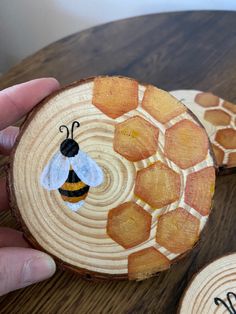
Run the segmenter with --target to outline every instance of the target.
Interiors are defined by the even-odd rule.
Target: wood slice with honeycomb
[[[224,100],[213,94],[208,92],[203,92],[195,90],[177,90],[170,92],[173,96],[182,101],[198,118],[205,128],[212,143],[213,149],[221,174],[236,172],[236,105]]]
[[[222,257],[216,260],[205,267],[198,273],[194,277],[187,288],[181,300],[178,313],[181,314],[204,314],[223,313],[236,314],[236,274],[235,270],[236,260],[236,252]]]
[[[80,81],[64,88],[50,96],[37,106],[31,113],[22,128],[12,155],[9,173],[9,186],[12,209],[22,227],[26,237],[36,248],[40,248],[52,255],[62,267],[71,269],[86,278],[97,279],[119,279],[142,280],[168,268],[195,245],[210,213],[215,183],[215,167],[207,134],[191,112],[180,102],[168,93],[153,86],[141,84],[131,78],[101,76]]]

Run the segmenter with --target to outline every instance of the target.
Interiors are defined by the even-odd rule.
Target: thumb
[[[53,259],[48,255],[42,252],[36,250],[25,248],[0,248],[0,296],[14,290],[24,287],[43,280],[48,278],[53,275],[56,269],[55,263]]]

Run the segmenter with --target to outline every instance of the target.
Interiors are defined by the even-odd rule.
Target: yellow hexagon
[[[204,119],[212,124],[216,126],[222,125],[226,125],[230,124],[230,122],[231,118],[229,114],[222,110],[218,109],[214,110],[207,110],[204,115]]]
[[[154,208],[161,208],[179,199],[180,193],[180,178],[179,174],[174,171],[164,164],[158,161],[148,167],[138,171],[136,179],[134,193],[140,198]]]
[[[226,128],[228,129],[221,129],[217,131],[215,139],[217,142],[225,148],[228,149],[236,149],[236,130],[235,130],[231,128]]]
[[[153,86],[148,86],[145,91],[144,96],[142,102],[142,107],[151,115],[158,121],[162,122],[160,123],[165,123],[184,112],[187,110],[185,106],[178,100],[167,92],[163,90],[157,88]]]
[[[185,202],[196,210],[202,215],[204,216],[209,214],[211,209],[212,199],[214,193],[215,183],[215,167],[208,167],[199,171],[191,173],[187,176],[185,194]]]
[[[169,268],[170,266],[170,262],[166,256],[165,256],[153,247],[149,247],[134,253],[130,254],[128,258],[128,275],[130,280],[142,280],[151,276],[161,271],[163,271]]]
[[[152,216],[147,212],[140,206],[133,202],[126,202],[113,209],[110,210],[108,214],[107,227],[107,234],[115,241],[126,249],[130,248],[139,244],[145,241],[149,238],[150,233]]]
[[[156,242],[162,246],[166,248],[171,252],[178,254],[178,253],[182,253],[192,248],[198,239],[199,233],[199,229],[200,223],[198,219],[192,215],[182,208],[177,208],[177,209],[162,215],[158,218],[156,238]]]
[[[165,145],[164,150],[166,157],[173,161],[177,165],[182,169],[186,169],[197,164],[205,159],[208,151],[208,138],[206,133],[204,129],[196,124],[189,120],[185,119],[177,123],[168,129],[167,128],[165,139]]]
[[[105,114],[110,117],[114,119],[133,109],[135,109],[138,105],[138,82],[129,78],[119,77],[98,77],[94,79],[93,98],[92,103],[100,110]]]
[[[127,159],[131,161],[138,161],[149,157],[156,153],[158,146],[158,140],[159,130],[153,125],[149,122],[138,116],[130,118],[123,122],[116,125],[115,127],[114,144],[113,146],[115,151]]]
[[[204,107],[214,107],[219,105],[219,101],[220,101],[219,97],[214,95],[214,94],[207,92],[201,92],[203,93],[198,93],[195,98],[195,102],[201,106]]]

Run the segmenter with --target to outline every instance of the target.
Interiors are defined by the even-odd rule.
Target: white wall
[[[0,72],[5,72],[13,65],[23,58],[54,41],[70,34],[90,27],[96,25],[115,20],[133,16],[159,12],[187,10],[213,9],[216,10],[236,10],[236,0],[39,0],[0,0]]]

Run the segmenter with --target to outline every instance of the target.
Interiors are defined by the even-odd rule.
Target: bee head
[[[79,147],[78,143],[73,139],[74,126],[79,127],[80,125],[81,124],[77,121],[75,121],[72,123],[71,132],[71,137],[68,136],[70,136],[70,132],[67,126],[65,125],[61,125],[59,129],[60,132],[63,132],[63,128],[65,128],[67,132],[67,136],[65,140],[61,143],[60,147],[60,151],[64,156],[69,157],[73,157],[77,155],[79,151]]]

